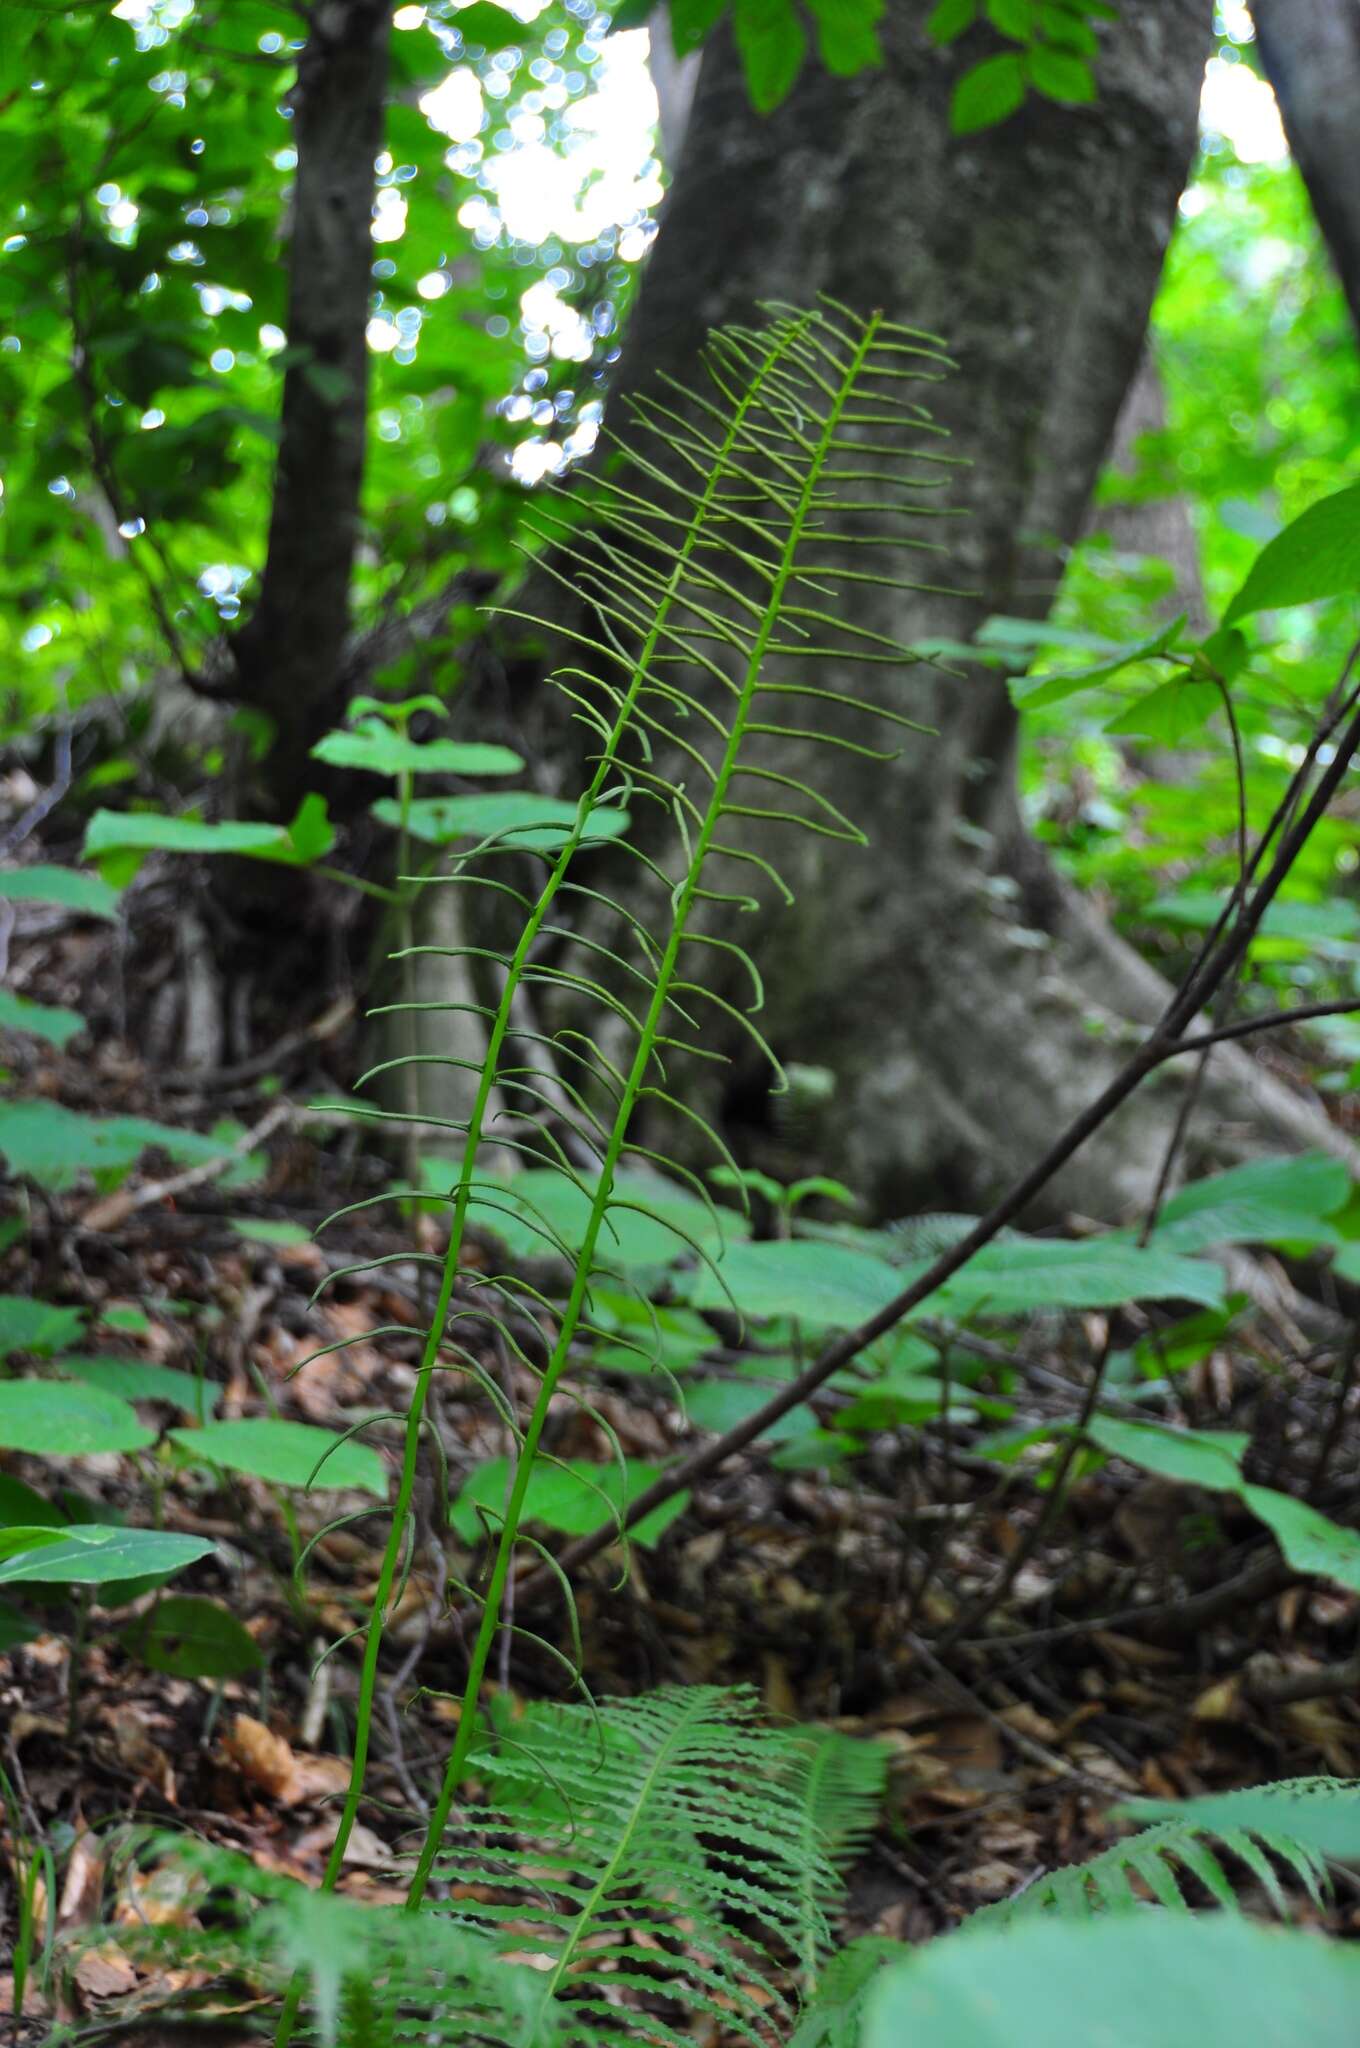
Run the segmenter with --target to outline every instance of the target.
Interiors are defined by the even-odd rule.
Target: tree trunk
[[[1149,310],[1192,153],[1211,6],[1164,0],[1127,10],[1106,38],[1097,106],[1069,111],[1038,100],[1001,127],[961,140],[948,133],[951,80],[984,46],[972,37],[948,54],[928,44],[924,0],[901,0],[884,21],[885,67],[846,81],[809,64],[787,102],[766,121],[752,115],[728,30],[708,46],[664,223],[627,336],[624,386],[650,384],[660,372],[691,382],[704,333],[770,299],[805,304],[817,293],[945,335],[959,373],[931,391],[932,411],[951,430],[965,520],[948,526],[951,556],[932,562],[932,580],[975,590],[976,597],[923,596],[866,585],[860,624],[901,639],[966,639],[990,611],[1039,616],[1048,610],[1140,355]],[[763,1025],[783,1061],[835,1072],[830,1112],[798,1123],[799,1168],[838,1171],[880,1212],[985,1205],[1106,1082],[1139,1022],[1159,1014],[1166,985],[1057,878],[1022,828],[1015,790],[1016,721],[1003,684],[988,672],[950,678],[907,671],[894,700],[938,729],[886,768],[840,751],[820,755],[817,787],[872,836],[864,855],[793,833],[771,851],[797,891],[797,907],[733,933],[754,950],[768,989]],[[1148,1195],[1155,1183],[1185,1074],[1164,1073],[1054,1184],[1052,1209],[1107,1218]],[[1247,1056],[1215,1053],[1195,1134],[1216,1158],[1250,1145],[1331,1142],[1326,1121]],[[750,1159],[779,1168],[785,1148],[764,1073],[738,1038],[724,1099],[702,1102]],[[830,667],[817,680],[854,693],[857,677]]]
[[[1276,95],[1289,146],[1302,175],[1356,325],[1360,328],[1360,177],[1356,162],[1356,137],[1360,127],[1360,0],[1254,0],[1253,16],[1262,62]]]
[[[312,10],[293,99],[293,130],[298,159],[289,243],[288,365],[284,381],[280,442],[266,559],[255,609],[233,644],[238,696],[268,714],[278,734],[262,770],[266,810],[286,814],[307,785],[308,751],[339,710],[342,662],[348,634],[350,583],[358,536],[367,421],[368,357],[366,330],[372,282],[371,224],[377,155],[382,147],[392,0],[321,0]]]

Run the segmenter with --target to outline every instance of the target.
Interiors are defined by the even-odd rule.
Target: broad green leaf
[[[985,0],[987,18],[1000,33],[1016,41],[1028,42],[1034,33],[1036,22],[1036,0]]]
[[[1038,1915],[1001,1930],[982,1928],[929,1941],[887,1969],[870,1991],[859,2048],[1063,2048],[1223,2048],[1230,2043],[1266,2048],[1354,2048],[1360,1997],[1360,1953],[1313,1933],[1260,1927],[1239,1916],[1130,1911],[1079,1924]]]
[[[1089,104],[1096,99],[1096,84],[1090,65],[1083,57],[1069,50],[1055,48],[1041,43],[1030,49],[1026,62],[1030,83],[1043,95],[1062,104]]]
[[[178,1678],[231,1678],[262,1668],[264,1660],[259,1647],[240,1621],[219,1603],[197,1596],[172,1596],[163,1599],[121,1632],[122,1645],[150,1669]]]
[[[702,1266],[685,1280],[686,1295],[695,1308],[730,1311],[734,1300],[743,1315],[759,1319],[790,1317],[820,1328],[854,1326],[879,1310],[906,1285],[900,1272],[883,1261],[837,1245],[799,1238],[756,1243],[732,1242],[716,1261],[716,1272]]]
[[[440,739],[418,742],[376,719],[366,719],[353,731],[336,730],[326,734],[311,750],[312,756],[334,766],[348,767],[394,778],[403,773],[438,773],[471,776],[499,776],[519,773],[525,765],[523,758],[505,746]]]
[[[51,1457],[72,1457],[145,1448],[156,1440],[154,1432],[142,1425],[129,1403],[98,1388],[56,1381],[25,1379],[0,1382],[0,1447]]]
[[[1017,53],[1003,53],[985,60],[966,71],[956,85],[951,99],[950,125],[955,135],[970,134],[1001,123],[1020,108],[1025,98],[1024,59]]]
[[[742,61],[753,108],[760,114],[769,113],[784,100],[797,77],[807,52],[806,34],[790,0],[734,0],[735,38]]]
[[[250,1241],[283,1246],[294,1246],[312,1243],[312,1234],[302,1226],[282,1220],[247,1218],[231,1218],[231,1227],[238,1235]]]
[[[157,1531],[88,1524],[68,1527],[61,1541],[13,1556],[0,1563],[0,1583],[51,1583],[97,1585],[114,1585],[150,1577],[163,1578],[212,1553],[214,1545],[206,1539]]]
[[[1163,1205],[1152,1241],[1154,1246],[1189,1254],[1229,1243],[1329,1243],[1336,1231],[1325,1221],[1345,1205],[1351,1188],[1345,1165],[1325,1153],[1315,1152],[1294,1157],[1253,1161],[1180,1189]]]
[[[194,1416],[200,1412],[200,1402],[209,1410],[222,1390],[213,1382],[142,1358],[107,1355],[88,1356],[62,1355],[52,1360],[52,1370],[127,1401],[154,1400],[168,1403]]]
[[[1210,1307],[1220,1305],[1225,1290],[1222,1275],[1214,1265],[1157,1248],[1140,1249],[1105,1236],[1074,1241],[1021,1238],[989,1244],[923,1305],[922,1313],[958,1316],[979,1312],[1004,1316],[1049,1308],[1101,1308],[1136,1301],[1182,1299]],[[899,1282],[904,1286],[925,1264],[902,1271]]]
[[[82,914],[111,920],[117,917],[119,892],[99,876],[56,865],[39,864],[0,873],[0,899],[14,901],[36,901],[61,906]]]
[[[321,1489],[355,1488],[385,1498],[388,1488],[387,1467],[377,1451],[353,1439],[342,1440],[336,1433],[311,1425],[271,1417],[210,1422],[199,1428],[177,1428],[168,1434],[194,1462],[209,1464],[287,1487]],[[315,1470],[330,1445],[336,1447]]]
[[[277,847],[287,839],[282,827],[238,821],[208,821],[144,812],[117,813],[99,809],[88,824],[82,853],[88,859],[126,851],[217,854],[247,854]]]
[[[1032,710],[1053,704],[1109,680],[1130,666],[1163,654],[1177,642],[1185,625],[1185,616],[1181,615],[1152,635],[1120,646],[1095,663],[1078,669],[1020,677],[1010,682],[1010,695],[1017,708]]]
[[[408,825],[412,836],[432,845],[445,845],[461,840],[505,839],[515,847],[540,852],[556,851],[568,837],[576,820],[576,805],[563,800],[539,796],[527,790],[462,796],[416,799],[410,806]],[[630,822],[626,811],[602,806],[593,811],[584,835],[585,844],[604,842],[622,835]],[[371,806],[374,817],[395,830],[401,825],[401,808],[397,800],[383,798]]]
[[[645,1461],[629,1459],[625,1476],[617,1463],[596,1464],[581,1460],[536,1464],[529,1480],[523,1518],[567,1535],[586,1534],[605,1523],[613,1510],[622,1511],[661,1474],[663,1467]],[[508,1492],[508,1463],[499,1457],[475,1468],[450,1507],[450,1524],[466,1545],[476,1541],[484,1524],[477,1508],[486,1508],[490,1527],[497,1530]],[[689,1492],[682,1492],[647,1516],[629,1533],[629,1540],[649,1549],[689,1503]]]
[[[1277,1490],[1246,1483],[1238,1465],[1248,1439],[1239,1433],[1176,1430],[1101,1416],[1092,1419],[1085,1432],[1104,1449],[1144,1469],[1179,1482],[1234,1494],[1270,1529],[1288,1562],[1302,1573],[1328,1577],[1354,1591],[1360,1591],[1360,1534],[1335,1524],[1313,1507]]]
[[[670,0],[670,24],[673,45],[676,55],[682,57],[698,49],[726,11],[727,0]]]
[[[302,798],[297,811],[281,839],[254,847],[237,849],[250,857],[281,865],[301,867],[325,858],[335,845],[336,831],[330,820],[327,800],[313,791]]]
[[[60,1049],[85,1028],[85,1020],[79,1012],[65,1007],[40,1004],[4,989],[0,989],[0,1029],[38,1037]]]
[[[730,1378],[712,1378],[686,1388],[685,1412],[690,1425],[721,1433],[748,1418],[766,1404],[781,1383],[791,1375],[792,1363],[786,1359],[771,1359],[758,1354],[753,1358],[739,1361]],[[818,1427],[816,1414],[803,1406],[793,1409],[762,1432],[762,1440],[776,1442]]]
[[[1243,1501],[1272,1532],[1288,1563],[1300,1572],[1326,1576],[1356,1592],[1360,1592],[1360,1533],[1340,1526],[1308,1504],[1274,1489],[1244,1484],[1239,1493]]]
[[[232,1145],[235,1129],[218,1137],[181,1130],[138,1117],[97,1117],[74,1111],[52,1101],[36,1100],[0,1103],[0,1151],[13,1175],[28,1177],[47,1188],[60,1190],[71,1186],[83,1171],[112,1177],[127,1174],[150,1147],[162,1149],[179,1164],[193,1164],[218,1157]],[[254,1171],[248,1161],[228,1177],[229,1185]]]
[[[1223,707],[1219,689],[1212,682],[1198,681],[1188,674],[1157,687],[1143,695],[1132,705],[1107,723],[1104,729],[1113,735],[1133,735],[1179,747],[1197,734],[1214,714]]]
[[[0,1295],[0,1358],[20,1352],[47,1355],[80,1339],[84,1326],[84,1312],[78,1308],[56,1306],[28,1296]]]
[[[1172,1429],[1151,1423],[1137,1423],[1099,1414],[1087,1425],[1086,1434],[1108,1452],[1155,1474],[1181,1483],[1215,1490],[1239,1492],[1243,1485],[1240,1462],[1250,1437],[1240,1432],[1205,1432]]]
[[[1307,603],[1332,596],[1360,593],[1360,484],[1354,484],[1314,503],[1264,547],[1223,617],[1225,627],[1262,610]]]
[[[853,76],[864,70],[879,66],[883,60],[877,27],[885,11],[885,0],[807,0],[808,9],[817,23],[819,49],[822,61],[828,71],[837,76]]]
[[[956,41],[977,19],[979,0],[938,0],[926,21],[926,32],[931,41],[939,45],[947,45]]]
[[[1274,901],[1267,908],[1257,931],[1264,937],[1299,941],[1304,944],[1349,943],[1360,937],[1360,908],[1341,899],[1328,902]],[[1202,890],[1185,890],[1157,898],[1144,914],[1193,929],[1210,929],[1216,924],[1225,907],[1227,897]]]
[[[32,1488],[7,1473],[0,1472],[0,1527],[16,1526],[63,1527],[66,1517]]]

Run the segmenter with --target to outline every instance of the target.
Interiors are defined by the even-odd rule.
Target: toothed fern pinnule
[[[700,1195],[716,1233],[722,1226],[698,1176],[636,1135],[643,1108],[697,1122],[670,1075],[677,1058],[715,1056],[702,1042],[707,1003],[774,1059],[757,1026],[761,977],[746,951],[706,923],[711,910],[755,910],[747,879],[790,894],[774,860],[750,842],[752,833],[790,825],[835,840],[863,843],[863,834],[805,778],[769,764],[762,747],[831,745],[891,758],[840,729],[851,713],[912,727],[906,711],[817,684],[821,657],[902,669],[912,651],[853,622],[855,586],[866,581],[920,589],[895,552],[934,547],[910,529],[942,478],[929,420],[909,386],[948,367],[932,338],[828,304],[813,313],[772,309],[768,326],[715,335],[705,365],[712,392],[639,399],[633,409],[651,449],[590,483],[591,527],[547,514],[545,567],[589,602],[594,625],[570,634],[591,660],[554,676],[595,745],[594,770],[569,828],[493,834],[458,863],[452,881],[491,887],[524,919],[512,948],[459,947],[498,988],[479,1009],[488,1043],[449,1196],[450,1239],[410,1409],[398,1490],[365,1646],[353,1779],[327,1877],[335,1880],[361,1796],[382,1626],[401,1569],[431,1375],[446,1366],[470,1374],[519,1438],[516,1469],[485,1584],[457,1739],[412,1883],[411,1904],[422,1897],[474,1739],[476,1708],[546,1416],[579,1335],[589,1331],[591,1276],[610,1266],[615,1221],[641,1207],[701,1258],[706,1248],[645,1202],[646,1174],[661,1166]],[[571,1243],[535,1203],[515,1197],[571,1277],[551,1302],[522,1276],[480,1276],[474,1313],[497,1328],[539,1385],[524,1423],[450,1327],[467,1225],[509,1206],[506,1183],[483,1173],[479,1158],[493,1144],[561,1177],[580,1199],[580,1223]],[[650,804],[664,830],[616,852],[639,863],[657,901],[655,923],[616,901],[591,870],[592,820]],[[523,1021],[527,994],[568,991],[596,1007],[612,1036],[570,1023],[540,1032]],[[699,964],[716,953],[741,965],[752,991],[744,1008],[707,983]],[[563,921],[584,909],[612,920],[607,939]],[[526,1315],[544,1335],[537,1361],[518,1335]],[[586,954],[570,966],[545,958],[545,946],[567,944]],[[520,886],[530,858],[548,868],[536,891]],[[492,1130],[494,1100],[507,1103],[512,1128]]]
[[[753,1692],[695,1685],[587,1707],[538,1703],[512,1714],[503,1700],[471,1760],[479,1794],[463,1805],[434,1866],[448,1893],[416,1916],[322,1894],[207,1844],[152,1837],[148,1846],[172,1860],[183,1912],[127,1932],[125,1948],[155,1969],[184,1970],[197,1983],[235,1970],[267,1993],[295,1984],[289,2022],[295,2037],[340,2048],[390,2048],[407,2039],[435,2048],[594,2048],[597,2043],[689,2043],[695,2019],[752,2048],[781,2048],[796,2020],[790,1966],[800,1957],[826,1963],[839,1887],[834,1870],[848,1839],[876,1819],[881,1751],[831,1730],[775,1729],[763,1724]]]
[[[1234,1911],[1238,1905],[1235,1883],[1219,1852],[1225,1852],[1255,1880],[1276,1914],[1288,1918],[1291,1906],[1274,1863],[1283,1864],[1316,1907],[1322,1909],[1328,1878],[1326,1858],[1291,1830],[1291,1805],[1301,1798],[1354,1799],[1354,1788],[1330,1779],[1299,1779],[1279,1782],[1265,1789],[1279,1809],[1278,1824],[1233,1825],[1229,1817],[1219,1820],[1175,1815],[1117,1842],[1086,1862],[1052,1870],[1014,1899],[986,1907],[973,1916],[973,1922],[1008,1920],[1023,1914],[1050,1912],[1069,1918],[1082,1918],[1140,1903],[1134,1880],[1143,1886],[1147,1899],[1177,1912],[1190,1910],[1182,1873],[1194,1878],[1220,1907]]]

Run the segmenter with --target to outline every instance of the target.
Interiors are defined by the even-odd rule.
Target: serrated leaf
[[[383,1498],[388,1490],[387,1467],[373,1448],[317,1426],[273,1418],[249,1418],[208,1423],[199,1428],[178,1428],[168,1434],[191,1459],[285,1486],[315,1490],[345,1488],[365,1491]],[[329,1446],[336,1446],[316,1470]]]
[[[1239,1791],[1174,1800],[1131,1799],[1113,1810],[1114,1817],[1133,1819],[1145,1824],[1170,1821],[1180,1826],[1199,1826],[1221,1837],[1234,1829],[1267,1839],[1281,1835],[1328,1858],[1360,1862],[1360,1785],[1341,1779],[1304,1779]]]
[[[1019,53],[1003,53],[987,59],[965,72],[956,84],[951,100],[950,129],[956,135],[971,134],[999,124],[1020,108],[1026,96],[1024,64]]]
[[[154,1608],[121,1632],[122,1645],[151,1670],[182,1679],[237,1677],[262,1667],[264,1660],[258,1645],[237,1618],[217,1602],[194,1596],[171,1596],[158,1601]]]
[[[1223,617],[1225,627],[1262,610],[1312,602],[1331,596],[1360,592],[1360,483],[1318,500],[1264,547]]]
[[[212,1553],[214,1545],[204,1539],[159,1531],[133,1530],[96,1524],[72,1525],[59,1542],[9,1557],[0,1563],[0,1583],[42,1583],[113,1585],[149,1577],[163,1578]]]
[[[24,1379],[0,1383],[0,1447],[48,1457],[71,1457],[142,1449],[155,1441],[155,1433],[143,1425],[129,1403],[94,1387],[44,1380]]]

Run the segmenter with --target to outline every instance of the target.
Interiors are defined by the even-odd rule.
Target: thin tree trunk
[[[1357,162],[1357,137],[1360,133],[1360,0],[1253,0],[1253,18],[1262,61],[1278,102],[1286,136],[1304,181],[1355,322],[1360,328],[1360,166]]]
[[[272,718],[278,736],[263,768],[266,804],[281,813],[291,809],[304,786],[308,751],[336,708],[350,615],[350,584],[358,537],[367,419],[368,363],[366,328],[372,281],[371,225],[377,155],[382,147],[392,0],[317,0],[293,95],[293,134],[298,156],[289,251],[288,363],[267,555],[253,612],[233,643],[238,694]]]
[[[692,382],[704,333],[772,299],[805,304],[817,293],[944,335],[960,369],[929,395],[961,461],[954,500],[966,508],[929,580],[976,596],[910,595],[866,583],[860,624],[896,638],[965,640],[989,612],[1042,616],[1050,606],[1131,381],[1193,148],[1211,6],[1164,0],[1126,9],[1104,39],[1098,105],[1069,111],[1038,100],[1001,127],[959,140],[948,129],[949,88],[960,64],[977,61],[981,40],[943,54],[925,37],[926,0],[901,0],[884,22],[884,68],[846,81],[809,65],[786,103],[766,121],[752,115],[729,31],[719,30],[707,50],[663,226],[628,333],[624,385],[647,385],[661,373]],[[899,708],[937,728],[887,767],[824,751],[814,769],[821,792],[871,833],[873,851],[860,856],[795,833],[768,849],[797,890],[797,908],[732,932],[754,950],[767,987],[764,1027],[784,1061],[833,1070],[837,1084],[828,1115],[799,1117],[798,1162],[840,1172],[879,1210],[984,1206],[1111,1077],[1133,1020],[1151,1020],[1165,1002],[1166,985],[1060,882],[1022,827],[1014,778],[1017,726],[1004,686],[988,671],[947,678],[916,667],[895,684]],[[1053,1189],[1054,1208],[1105,1217],[1146,1196],[1155,1184],[1181,1083],[1169,1071],[1070,1164]],[[1218,1158],[1246,1144],[1331,1142],[1325,1121],[1247,1056],[1215,1054],[1198,1129]],[[786,1162],[779,1118],[759,1062],[734,1038],[728,1090],[703,1102],[750,1158],[777,1168]],[[829,665],[818,682],[855,693],[859,677]]]

